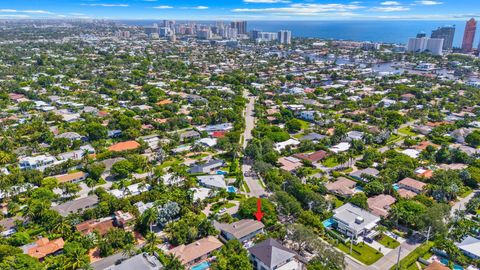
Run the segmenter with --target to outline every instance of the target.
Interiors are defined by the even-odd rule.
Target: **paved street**
[[[464,198],[461,199],[452,206],[451,211],[451,216],[453,217],[455,213],[456,210],[464,210],[466,209],[466,205],[480,190],[474,190],[473,192]]]
[[[256,97],[252,96],[249,96],[247,91],[244,91],[244,98],[249,99],[244,113],[245,119],[245,128],[243,136],[244,140],[243,143],[243,149],[247,148],[248,141],[252,139],[252,130],[254,129],[255,125],[254,106]],[[244,159],[242,166],[242,172],[244,176],[244,179],[250,190],[249,195],[255,197],[259,197],[265,194],[265,190],[260,183],[259,180],[253,177],[249,174],[251,170],[251,164],[246,164]]]

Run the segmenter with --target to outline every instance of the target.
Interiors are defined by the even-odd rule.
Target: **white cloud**
[[[396,6],[400,5],[400,3],[396,1],[384,1],[386,2],[381,2],[380,5],[387,6]]]
[[[0,9],[0,13],[19,13],[36,14],[54,14],[53,12],[42,10],[24,10],[6,9]],[[7,16],[6,14],[5,16]]]
[[[239,8],[231,10],[234,12],[259,13],[264,13],[280,15],[290,15],[313,16],[324,15],[327,13],[348,14],[352,15],[351,11],[361,9],[364,7],[354,4],[292,4],[286,7],[268,8]]]
[[[194,9],[203,10],[210,8],[206,6],[197,6],[195,7],[194,8]]]
[[[0,18],[4,18],[19,19],[31,18],[32,17],[28,15],[14,14],[0,14]]]
[[[156,6],[152,8],[159,9],[172,9],[173,7],[174,6],[163,5],[159,5],[161,6]]]
[[[248,3],[271,3],[269,4],[276,3],[289,3],[292,1],[284,0],[243,0],[243,2]]]
[[[394,12],[409,11],[410,9],[409,7],[397,6],[385,6],[383,7],[375,7],[371,9],[370,10],[370,11],[383,12]]]
[[[83,6],[89,6],[96,7],[94,6],[107,7],[126,7],[130,6],[127,4],[102,4],[98,3],[100,4],[80,4]]]
[[[428,5],[426,6],[434,5],[438,5],[443,4],[442,2],[429,0],[424,0],[422,1],[416,1],[415,3],[419,5]]]
[[[22,10],[24,11],[20,11],[24,13],[37,14],[53,14],[55,13],[43,10]]]

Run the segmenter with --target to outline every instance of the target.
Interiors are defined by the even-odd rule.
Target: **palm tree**
[[[122,250],[122,255],[126,257],[130,257],[134,256],[137,252],[137,250],[134,244],[130,243],[126,245],[125,245]]]
[[[147,252],[152,253],[155,251],[157,245],[161,243],[160,239],[158,239],[157,235],[153,232],[148,232],[146,236],[146,243],[145,248]]]
[[[93,187],[94,188],[96,184],[96,180],[92,178],[88,177],[85,181],[85,184],[88,185],[86,186],[90,188],[90,191],[93,191]]]
[[[52,230],[55,233],[60,234],[66,238],[68,238],[71,236],[72,232],[72,226],[64,219],[61,220],[61,221],[55,224]]]
[[[147,209],[142,215],[142,223],[147,224],[149,225],[150,231],[151,233],[153,230],[153,224],[155,224],[157,222],[158,218],[158,212],[156,207],[154,207]]]
[[[164,268],[166,270],[181,270],[185,269],[181,262],[178,259],[174,254],[169,254],[166,256],[167,262]]]

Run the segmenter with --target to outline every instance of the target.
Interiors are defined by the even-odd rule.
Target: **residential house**
[[[226,223],[222,223],[214,222],[215,228],[221,232],[221,236],[225,241],[229,241],[235,239],[243,243],[249,241],[259,234],[263,233],[264,225],[263,223],[252,219],[244,219],[230,224]]]
[[[365,168],[367,169],[358,170],[349,174],[352,177],[356,179],[364,182],[368,182],[370,181],[369,178],[374,178],[378,176],[380,172],[377,169],[373,168]]]
[[[42,171],[47,168],[54,165],[57,161],[53,156],[45,155],[38,155],[40,156],[30,157],[22,157],[19,159],[19,163],[20,169],[25,170],[34,169]]]
[[[355,239],[360,236],[366,236],[372,230],[376,227],[378,222],[379,222],[381,218],[365,210],[350,203],[347,203],[342,206],[338,208],[333,210],[334,214],[332,218],[335,222],[335,228],[347,236]]]
[[[79,134],[75,132],[66,132],[55,136],[56,139],[63,138],[67,139],[71,141],[75,141],[78,140],[85,141],[86,139],[86,137]]]
[[[193,139],[197,139],[201,136],[199,132],[194,130],[189,130],[191,131],[186,131],[180,134],[179,136],[181,141],[191,140]]]
[[[408,177],[403,179],[397,183],[398,188],[397,191],[401,197],[406,198],[411,198],[423,192],[425,187],[427,184],[417,180]]]
[[[368,207],[370,211],[374,214],[378,216],[384,217],[388,216],[391,205],[395,203],[397,199],[389,195],[381,194],[376,196],[368,198],[367,201]]]
[[[197,176],[197,178],[198,180],[201,185],[207,188],[218,189],[227,189],[227,186],[225,182],[224,175],[206,175],[204,176]]]
[[[295,139],[288,139],[288,140],[281,142],[276,143],[274,146],[275,150],[279,152],[287,147],[287,146],[294,147],[298,146],[300,143],[301,142]]]
[[[412,129],[413,132],[419,133],[423,135],[427,135],[432,132],[433,128],[429,126],[425,125],[413,125],[411,129]]]
[[[474,129],[470,128],[461,128],[456,130],[455,130],[450,133],[450,136],[455,139],[456,142],[461,144],[465,144],[465,139],[468,135],[474,131]]]
[[[433,262],[429,264],[426,268],[423,269],[425,270],[450,270],[450,268],[437,261],[433,261]]]
[[[302,141],[312,141],[314,142],[319,141],[325,138],[327,136],[316,133],[310,133],[299,139]]]
[[[164,269],[163,265],[155,255],[150,255],[146,252],[139,254],[122,261],[119,263],[108,267],[103,270],[133,270],[131,269],[140,270],[160,270]]]
[[[292,172],[299,168],[303,166],[303,163],[298,159],[292,156],[290,157],[283,157],[279,158],[277,162],[282,166],[280,168],[286,171],[291,172]]]
[[[295,252],[287,248],[282,245],[277,241],[271,238],[270,238],[263,241],[248,249],[249,255],[250,253],[250,258],[253,264],[253,269],[258,270],[301,270],[306,269],[303,258],[299,257]]]
[[[314,121],[317,114],[317,111],[309,110],[307,111],[301,111],[299,115],[299,119],[300,118],[304,120],[310,121]]]
[[[87,178],[88,174],[80,171],[81,172],[76,172],[68,174],[58,175],[53,177],[59,182],[57,183],[77,183],[83,181]]]
[[[345,135],[347,136],[346,139],[348,141],[354,141],[352,140],[362,141],[364,136],[364,133],[359,131],[350,131]]]
[[[480,259],[480,239],[475,238],[471,236],[466,236],[461,243],[456,244],[459,249],[468,257],[474,259]]]
[[[113,217],[107,217],[105,218],[92,220],[88,220],[78,224],[75,226],[76,230],[80,232],[83,235],[88,235],[96,231],[100,236],[101,236],[105,235],[108,231],[115,227],[115,221]]]
[[[326,189],[331,193],[341,197],[346,198],[350,197],[355,194],[355,192],[356,182],[347,178],[343,177],[339,177],[335,182],[330,182],[325,184]]]
[[[138,142],[134,141],[124,141],[126,142],[121,142],[110,146],[108,149],[109,151],[114,152],[120,152],[125,151],[134,150],[140,147],[141,146]]]
[[[333,146],[329,149],[330,151],[339,154],[337,153],[345,152],[349,150],[351,146],[351,144],[347,142],[342,142],[338,144]]]
[[[65,217],[70,214],[73,213],[80,213],[89,208],[91,208],[97,205],[99,200],[97,196],[95,195],[91,195],[84,198],[82,198],[66,202],[62,204],[53,207],[52,209],[58,212],[61,216]]]
[[[171,254],[175,256],[185,267],[190,267],[208,258],[215,251],[220,249],[223,245],[216,237],[212,236],[208,236],[188,245],[181,245],[174,248],[168,251],[167,254]]]
[[[130,196],[135,196],[147,191],[150,190],[151,186],[149,184],[137,183],[124,188],[122,190],[114,189],[116,190],[111,190],[108,192],[117,198],[122,198]]]
[[[43,260],[46,256],[59,254],[63,249],[65,243],[63,239],[59,238],[51,241],[47,238],[40,238],[33,244],[26,245],[21,247],[25,254],[40,260]]]
[[[295,154],[294,156],[297,158],[313,163],[317,163],[322,160],[328,156],[328,154],[327,152],[323,150],[320,150],[315,152],[306,154],[304,153]]]
[[[219,169],[224,166],[224,160],[212,159],[207,162],[203,164],[196,164],[190,167],[190,173],[194,174],[201,173],[209,173],[215,170]]]

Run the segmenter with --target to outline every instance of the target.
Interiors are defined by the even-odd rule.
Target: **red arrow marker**
[[[265,213],[261,212],[261,200],[259,197],[257,200],[257,212],[253,215],[256,217],[257,221],[261,221],[262,217],[263,219],[264,214]]]

